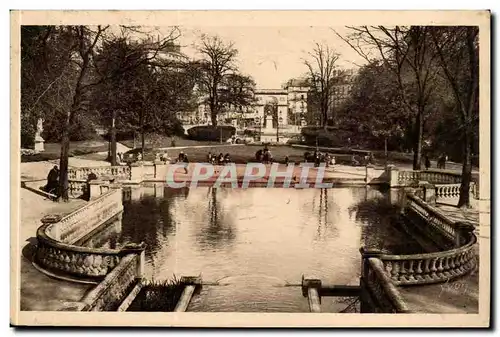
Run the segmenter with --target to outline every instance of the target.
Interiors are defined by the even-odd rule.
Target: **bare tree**
[[[421,169],[421,163],[425,115],[429,110],[429,100],[434,91],[439,70],[437,66],[437,56],[433,47],[429,27],[419,26],[412,26],[408,27],[400,26],[389,27],[381,26],[360,26],[358,27],[347,27],[352,31],[349,35],[344,37],[335,32],[343,40],[362,57],[370,63],[380,57],[396,76],[401,96],[408,115],[412,119],[413,129],[412,135],[414,156],[413,161],[413,169],[417,170]],[[377,55],[373,57],[374,50]]]
[[[74,85],[74,91],[72,99],[72,103],[66,114],[65,123],[62,131],[60,165],[59,188],[58,194],[62,200],[66,201],[69,199],[68,192],[68,163],[70,139],[69,136],[70,129],[77,115],[85,111],[88,104],[88,97],[89,89],[91,85],[88,81],[88,76],[92,66],[92,55],[95,47],[99,39],[107,27],[104,28],[99,25],[95,31],[83,26],[68,27],[73,32],[76,45],[77,45],[75,56],[72,60],[77,67],[77,79]]]
[[[328,46],[326,46],[316,43],[314,50],[308,54],[312,60],[304,60],[304,63],[308,68],[310,80],[317,98],[320,112],[320,124],[326,128],[328,117],[328,113],[333,109],[333,89],[338,77],[336,70],[336,63],[340,56],[340,55]]]
[[[140,27],[128,26],[121,26],[120,33],[116,35],[112,34],[104,41],[96,56],[95,69],[98,75],[98,80],[92,85],[103,85],[107,92],[126,86],[131,81],[127,79],[131,73],[140,68],[146,66],[154,69],[167,70],[173,67],[178,67],[177,62],[161,56],[172,53],[176,49],[175,42],[180,36],[180,30],[176,27],[172,27],[169,33],[155,38],[153,36],[154,32],[146,31]],[[112,165],[116,165],[117,150],[116,149],[116,119],[120,117],[117,113],[120,109],[114,103],[124,99],[119,99],[120,94],[114,93],[113,97],[117,99],[102,103],[105,109],[101,109],[101,116],[108,120],[110,131],[110,161]],[[144,132],[142,132],[142,142],[144,146]],[[132,40],[131,33],[135,36],[135,40]]]
[[[212,125],[217,126],[217,117],[225,103],[220,101],[220,90],[226,76],[236,72],[235,60],[238,53],[232,42],[226,43],[217,36],[202,36],[201,46],[197,49],[202,56],[202,60],[198,63],[200,70],[199,79],[200,89],[206,96],[206,101],[210,109],[211,119]]]
[[[432,27],[431,34],[445,77],[449,83],[455,99],[457,112],[462,123],[463,145],[463,158],[462,177],[458,207],[466,207],[470,205],[469,195],[472,169],[471,156],[473,145],[473,137],[474,133],[477,128],[478,114],[479,66],[478,43],[478,27],[470,26],[465,27],[459,26],[452,27]]]

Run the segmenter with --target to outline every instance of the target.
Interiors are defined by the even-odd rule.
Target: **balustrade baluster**
[[[398,261],[393,261],[392,264],[391,275],[391,279],[395,280],[393,281],[398,281],[399,279],[400,266],[400,262]]]
[[[409,265],[407,271],[407,277],[409,281],[416,281],[415,275],[414,264],[414,260],[409,260]]]

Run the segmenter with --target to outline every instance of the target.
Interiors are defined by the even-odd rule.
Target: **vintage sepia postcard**
[[[11,325],[19,326],[284,327],[489,327],[490,317],[490,11],[11,11]]]

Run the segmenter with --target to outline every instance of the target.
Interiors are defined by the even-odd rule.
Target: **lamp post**
[[[258,134],[258,141],[261,141],[261,120],[260,116],[257,116],[256,119],[257,120],[259,133]]]

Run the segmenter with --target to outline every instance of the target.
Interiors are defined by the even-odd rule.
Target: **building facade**
[[[300,127],[306,125],[306,121],[305,116],[307,112],[307,96],[310,88],[304,80],[291,80],[280,89],[258,89],[254,90],[254,96],[255,102],[251,106],[243,107],[229,107],[223,112],[218,115],[218,123],[224,125],[232,125],[239,129],[252,128],[282,128],[283,130],[294,126]],[[197,110],[189,114],[179,114],[178,117],[184,124],[197,125],[207,125],[211,124],[210,113],[210,107],[201,100]],[[268,120],[273,126],[267,126]]]

